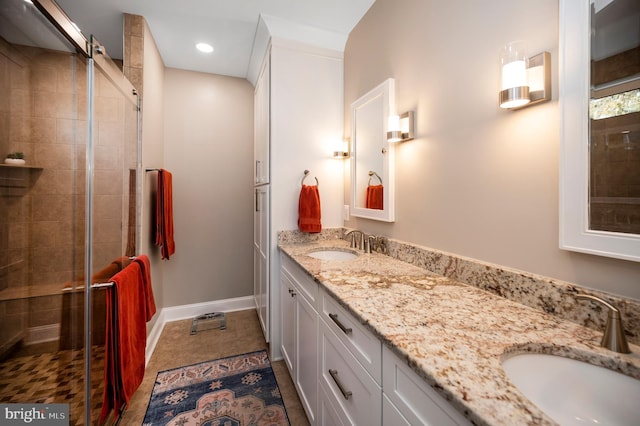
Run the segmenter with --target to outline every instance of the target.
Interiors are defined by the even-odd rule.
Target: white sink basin
[[[540,354],[518,354],[503,360],[502,365],[510,380],[525,396],[560,425],[583,425],[587,424],[608,425],[640,425],[640,381],[617,372],[583,362],[559,356]]]
[[[308,256],[318,259],[323,260],[347,260],[356,258],[359,255],[355,252],[347,250],[335,249],[320,249],[307,253]]]

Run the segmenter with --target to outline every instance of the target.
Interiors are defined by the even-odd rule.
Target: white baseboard
[[[248,296],[236,298],[185,305],[169,307],[161,309],[153,326],[147,337],[146,360],[147,365],[160,337],[162,331],[166,323],[195,317],[206,313],[219,312],[230,312],[242,310],[255,309],[255,304],[253,296]]]

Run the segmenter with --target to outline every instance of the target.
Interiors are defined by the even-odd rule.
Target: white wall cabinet
[[[270,81],[270,56],[267,55],[262,66],[254,91],[254,185],[268,184],[270,180],[270,151],[269,147],[270,139]]]
[[[270,273],[270,196],[269,173],[269,146],[270,140],[269,136],[270,86],[270,61],[268,56],[264,62],[255,87],[254,96],[254,214],[254,298],[257,314],[267,342],[270,342],[270,305],[269,301],[270,287],[269,277]]]
[[[472,425],[468,420],[419,376],[400,358],[396,355],[349,313],[288,256],[283,254],[281,258],[280,281],[281,285],[280,316],[282,335],[281,351],[311,424],[324,426],[347,425],[389,426],[418,425]]]
[[[315,424],[317,413],[318,396],[317,375],[318,351],[318,323],[317,302],[318,286],[311,278],[300,273],[302,271],[290,259],[286,258],[282,262],[280,276],[280,302],[282,342],[281,347],[282,354],[310,423]]]
[[[265,231],[267,248],[264,252],[266,266],[262,265],[267,277],[263,285],[256,282],[262,279],[260,274],[254,272],[254,297],[266,340],[270,345],[271,360],[281,360],[280,301],[280,263],[277,246],[277,232],[284,230],[295,230],[298,226],[298,201],[304,170],[310,170],[311,176],[319,178],[323,228],[343,226],[342,210],[344,202],[343,163],[331,158],[332,141],[340,141],[343,136],[343,52],[309,46],[296,42],[272,38],[256,83],[254,113],[254,159],[255,189],[268,186],[270,193],[265,204],[268,209]],[[259,259],[254,259],[254,268],[260,268]]]

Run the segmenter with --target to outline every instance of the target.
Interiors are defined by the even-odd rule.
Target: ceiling
[[[170,67],[244,78],[248,76],[253,47],[261,14],[279,18],[279,21],[318,29],[346,40],[347,36],[376,0],[56,0],[72,21],[76,23],[87,38],[92,34],[105,46],[108,54],[113,58],[122,59],[123,13],[142,15],[146,20],[166,66]],[[196,50],[194,45],[199,42],[210,43],[215,49],[213,53],[205,54]]]

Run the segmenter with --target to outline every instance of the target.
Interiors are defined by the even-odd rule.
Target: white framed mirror
[[[635,0],[594,0],[588,1],[560,0],[559,86],[561,119],[560,184],[560,248],[569,250],[635,261],[640,261],[640,110],[637,99],[640,95],[640,74],[638,70],[637,55],[640,50],[640,4]],[[636,54],[629,67],[620,65],[619,59]],[[624,68],[632,71],[619,73]]]
[[[395,112],[395,82],[391,77],[352,103],[351,109],[351,212],[353,216],[389,222],[393,222],[395,218],[394,211],[394,149],[393,144],[387,142],[386,135],[389,115]]]

